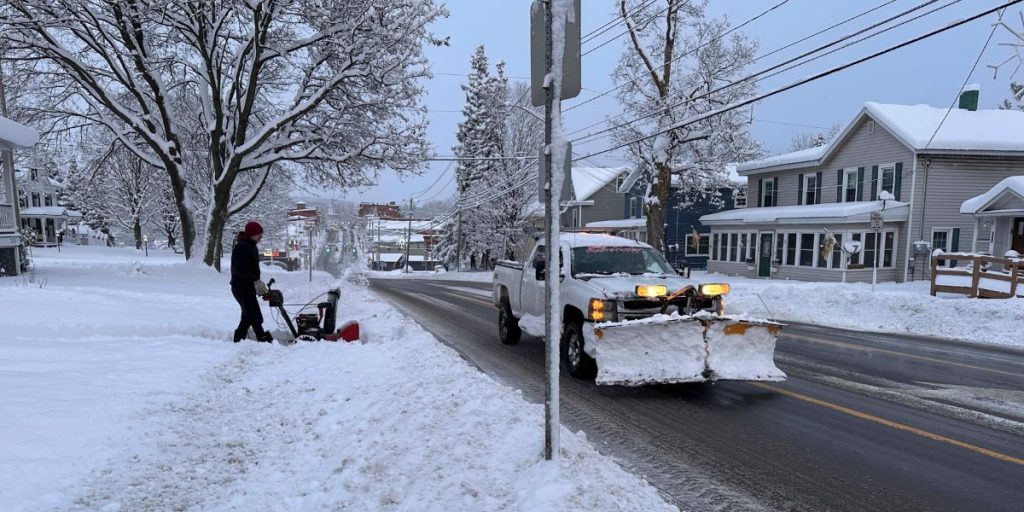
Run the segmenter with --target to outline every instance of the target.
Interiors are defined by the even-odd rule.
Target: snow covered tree
[[[1024,84],[1015,82],[1011,82],[1009,86],[1013,100],[1007,99],[1002,102],[999,106],[999,108],[1004,110],[1015,109],[1024,111]]]
[[[839,125],[834,125],[826,132],[820,132],[814,133],[804,132],[796,134],[791,140],[791,144],[790,151],[798,151],[815,147],[820,147],[826,145],[834,139],[841,129]]]
[[[646,184],[644,207],[647,218],[648,243],[663,252],[668,199],[673,190],[689,199],[717,196],[719,188],[727,185],[725,163],[753,159],[763,152],[747,131],[748,112],[736,110],[670,130],[687,119],[753,95],[756,84],[748,82],[717,90],[740,79],[745,67],[752,62],[757,44],[736,32],[726,39],[729,24],[725,20],[709,18],[705,12],[706,1],[682,2],[675,0],[648,1],[634,0],[616,0],[619,12],[627,28],[629,40],[612,77],[619,88],[618,98],[630,122],[621,124],[612,133],[616,141],[629,144],[628,151],[636,169],[627,185]]]
[[[205,223],[204,262],[218,268],[221,239],[229,218],[253,202],[272,169],[293,167],[312,183],[340,186],[365,183],[366,173],[388,168],[398,172],[415,170],[428,152],[424,137],[426,121],[418,102],[423,90],[419,80],[430,74],[422,51],[424,43],[442,44],[425,27],[447,13],[430,0],[264,0],[205,2],[170,0],[155,3],[126,0],[11,0],[0,7],[0,30],[16,49],[48,62],[47,83],[37,114],[58,131],[83,124],[101,126],[150,167],[163,170],[169,180],[178,212],[186,258],[193,257],[196,242],[195,207],[189,193],[189,169],[185,154],[200,153],[212,169],[211,204]],[[182,118],[192,108],[202,121],[189,127],[199,132],[188,134]],[[246,183],[252,187],[236,193],[241,175],[257,175]]]

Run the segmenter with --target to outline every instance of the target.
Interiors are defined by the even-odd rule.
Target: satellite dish
[[[843,248],[844,252],[851,254],[856,254],[860,252],[862,248],[862,243],[859,241],[852,240],[848,240],[843,243]]]

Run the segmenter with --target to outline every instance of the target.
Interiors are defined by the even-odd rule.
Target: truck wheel
[[[506,345],[516,345],[520,340],[522,331],[518,324],[518,320],[515,318],[507,301],[503,301],[499,311],[498,328],[500,341]]]
[[[587,380],[595,378],[597,374],[597,366],[595,360],[584,352],[585,340],[583,334],[581,322],[570,322],[564,326],[561,346],[562,358],[565,362],[567,370],[573,377]]]

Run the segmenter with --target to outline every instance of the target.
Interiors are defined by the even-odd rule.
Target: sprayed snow
[[[0,280],[5,315],[0,336],[0,388],[4,389],[0,427],[0,499],[5,511],[64,510],[563,510],[672,510],[651,486],[596,452],[583,435],[562,431],[561,470],[539,461],[542,448],[542,410],[473,368],[409,319],[361,286],[316,272],[312,284],[305,273],[273,273],[288,299],[306,299],[333,285],[342,287],[343,320],[359,318],[366,344],[309,343],[290,346],[228,342],[238,308],[228,292],[227,277],[168,252],[151,251],[148,259],[133,250],[69,246],[62,251],[35,249],[37,283],[46,278],[44,288],[15,278]]]
[[[1011,194],[1016,196],[1019,200],[1024,201],[1024,176],[1012,176],[1004,179],[988,191],[983,194],[964,201],[961,205],[960,210],[960,214],[974,214],[978,213],[998,197],[1004,194]]]

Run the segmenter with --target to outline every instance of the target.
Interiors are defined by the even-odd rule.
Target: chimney
[[[298,210],[306,209],[306,203],[301,201],[296,203],[296,208]]]
[[[976,111],[978,107],[980,91],[980,84],[971,84],[964,88],[959,97],[959,103],[958,107],[961,109],[971,111]]]

